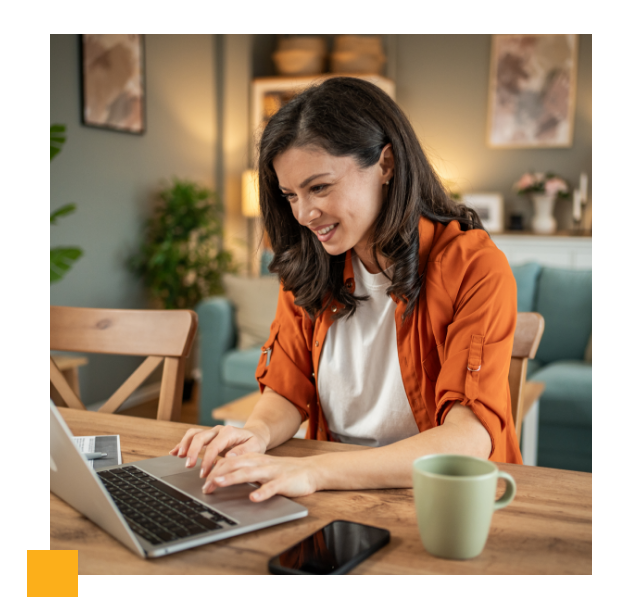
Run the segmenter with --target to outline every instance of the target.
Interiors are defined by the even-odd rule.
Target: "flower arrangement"
[[[549,172],[545,174],[539,172],[537,173],[524,173],[519,180],[515,183],[514,187],[518,194],[531,194],[538,193],[545,194],[552,197],[569,198],[569,186],[567,182],[553,173]]]

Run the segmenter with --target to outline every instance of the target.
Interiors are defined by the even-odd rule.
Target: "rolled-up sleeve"
[[[293,294],[280,287],[276,316],[271,327],[269,339],[264,344],[256,372],[256,377],[262,392],[267,386],[294,404],[301,414],[303,422],[308,418],[308,404],[315,399],[315,391],[310,342],[312,338],[312,324],[306,313],[300,308],[295,306]]]
[[[506,427],[511,425],[511,407],[508,378],[517,313],[516,284],[508,262],[503,254],[489,240],[476,247],[456,242],[446,251],[441,263],[443,283],[452,301],[454,311],[452,323],[448,327],[443,350],[443,360],[436,384],[435,424],[440,426],[455,401],[470,407],[489,433],[492,441],[492,455],[500,444],[505,451]]]

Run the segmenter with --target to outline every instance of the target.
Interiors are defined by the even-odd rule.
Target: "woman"
[[[508,375],[516,315],[516,285],[505,257],[492,243],[474,211],[451,200],[434,174],[406,117],[387,95],[371,83],[346,77],[330,79],[300,94],[271,118],[260,140],[259,174],[261,210],[275,256],[269,268],[282,280],[276,316],[256,372],[263,395],[243,429],[217,426],[209,430],[190,429],[171,453],[188,458],[187,466],[193,466],[205,446],[201,475],[206,493],[234,483],[256,482],[262,485],[250,495],[257,502],[274,495],[303,496],[318,490],[411,487],[412,461],[423,454],[453,452],[499,461],[522,463],[511,414]],[[307,417],[309,438],[364,444],[374,449],[298,458],[265,456],[265,452],[291,438]],[[213,464],[224,450],[226,457]]]

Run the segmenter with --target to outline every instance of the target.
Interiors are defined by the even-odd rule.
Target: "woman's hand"
[[[209,429],[192,428],[188,430],[182,439],[169,453],[174,456],[187,457],[186,467],[190,468],[195,466],[201,450],[206,447],[202,462],[200,477],[206,477],[210,471],[219,454],[229,449],[227,456],[235,456],[250,453],[264,454],[267,446],[261,435],[250,429],[237,428],[229,426],[218,425]]]
[[[203,493],[210,493],[218,487],[224,487],[241,483],[260,483],[261,487],[250,493],[251,501],[259,502],[267,499],[277,494],[289,497],[296,497],[308,495],[316,491],[316,476],[317,468],[312,458],[277,457],[261,454],[251,453],[238,456],[228,453],[226,457],[217,463],[211,471],[202,489]]]

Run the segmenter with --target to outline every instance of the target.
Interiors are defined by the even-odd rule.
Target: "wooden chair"
[[[146,356],[145,360],[98,411],[113,414],[159,365],[164,364],[157,416],[159,420],[180,421],[186,357],[189,355],[197,326],[197,316],[195,312],[186,310],[129,310],[82,308],[50,306],[50,350],[92,353]],[[81,409],[85,407],[52,359],[50,365],[51,397],[55,405]]]
[[[540,314],[531,312],[518,313],[508,380],[510,389],[512,413],[518,441],[520,441],[526,390],[526,379],[528,359],[534,358],[544,331],[544,319]]]

